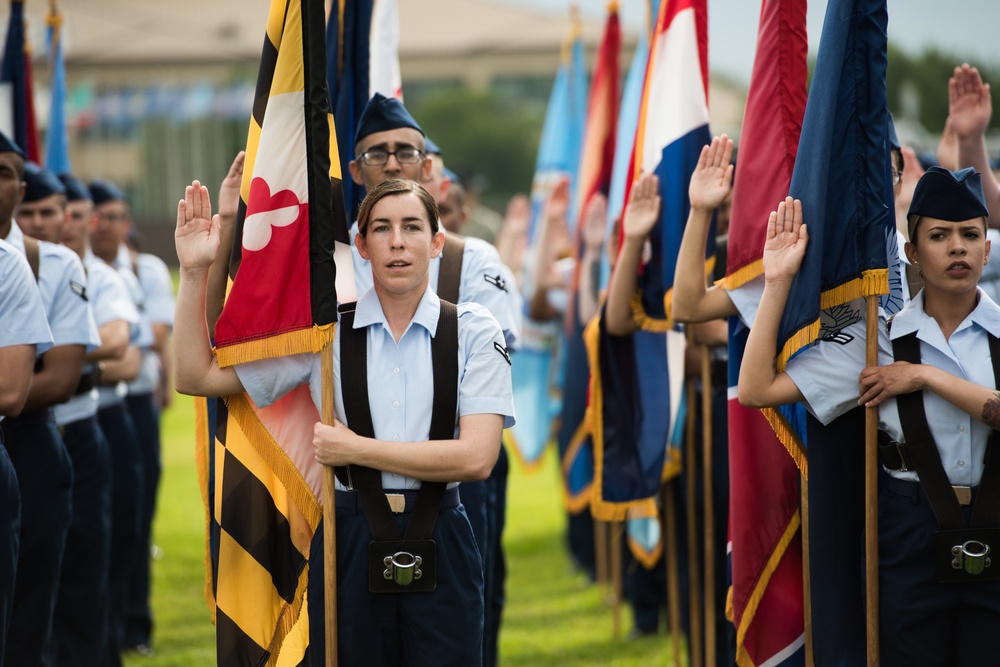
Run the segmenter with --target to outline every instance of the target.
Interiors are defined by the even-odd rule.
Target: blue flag
[[[66,80],[61,31],[62,16],[54,7],[48,18],[48,56],[50,76],[50,91],[51,95],[49,119],[46,141],[45,167],[57,174],[66,174],[72,172],[70,161],[65,107],[66,93]]]

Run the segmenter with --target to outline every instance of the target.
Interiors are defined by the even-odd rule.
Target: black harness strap
[[[430,440],[453,439],[457,400],[458,360],[457,310],[454,305],[442,300],[437,330],[432,340],[432,354],[434,389]],[[366,329],[353,329],[355,304],[345,304],[341,311],[340,353],[341,385],[346,418],[349,426],[356,434],[374,438],[374,428],[371,416],[367,380],[367,342]],[[342,484],[347,486],[351,480],[360,495],[373,538],[379,541],[400,540],[400,534],[384,492],[380,471],[368,467],[353,465],[347,470],[339,468],[335,471]],[[425,539],[432,536],[446,488],[446,483],[423,481],[411,516],[406,529],[406,539]]]
[[[455,304],[459,302],[459,295],[461,280],[465,241],[462,236],[447,232],[444,252],[441,257],[441,262],[436,292],[441,300]]]
[[[910,459],[918,475],[940,529],[958,529],[967,527],[967,523],[941,461],[940,455],[928,425],[922,391],[897,396],[897,405]],[[978,495],[973,506],[972,527],[995,527],[1000,516],[1000,465],[996,464],[1000,457],[988,455],[999,443],[995,429],[991,434],[987,450],[986,460]],[[915,332],[893,340],[894,359],[916,364],[921,363],[919,343]],[[991,335],[989,340],[996,387],[1000,387],[1000,341]]]

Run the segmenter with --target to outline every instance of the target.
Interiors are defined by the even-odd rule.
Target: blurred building
[[[84,178],[103,177],[117,181],[131,197],[134,212],[152,250],[167,247],[177,200],[192,178],[199,178],[214,190],[236,151],[244,146],[269,0],[173,0],[163,3],[115,0],[62,2],[64,52],[67,71],[71,156],[74,171]],[[552,14],[486,0],[400,0],[400,57],[405,97],[410,100],[445,85],[486,89],[544,106],[559,60],[560,47],[568,28],[569,14]],[[45,39],[47,3],[38,0],[25,4],[26,33],[34,54],[35,104],[40,129],[47,127],[48,99]],[[720,131],[738,132],[743,103],[743,90],[714,81],[711,98]],[[583,21],[583,37],[592,57],[603,28],[601,19]],[[623,68],[628,66],[637,35],[624,29]],[[1,8],[0,25],[6,26],[8,7]]]

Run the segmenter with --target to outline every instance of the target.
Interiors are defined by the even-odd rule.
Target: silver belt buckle
[[[972,490],[970,486],[951,486],[957,498],[959,504],[963,506],[967,506],[971,504],[972,498]]]
[[[388,501],[391,512],[397,514],[404,513],[405,509],[405,498],[404,494],[392,493],[386,493],[385,496]]]

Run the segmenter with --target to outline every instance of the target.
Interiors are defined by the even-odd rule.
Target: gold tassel
[[[634,320],[637,326],[643,330],[655,332],[665,332],[672,329],[672,323],[668,320],[655,319],[651,317],[646,313],[641,300],[641,291],[637,290],[632,300],[631,305]],[[665,305],[667,305],[670,294],[665,296]]]
[[[806,451],[800,439],[778,410],[774,408],[765,408],[761,410],[775,434],[793,459],[802,476],[808,479],[808,464]]]
[[[315,326],[311,328],[287,332],[255,340],[250,340],[215,348],[219,368],[266,359],[305,353],[317,353],[333,340],[335,328],[333,325]]]
[[[736,270],[719,281],[715,284],[721,284],[725,290],[734,290],[763,274],[763,264],[762,259],[758,259]]]

